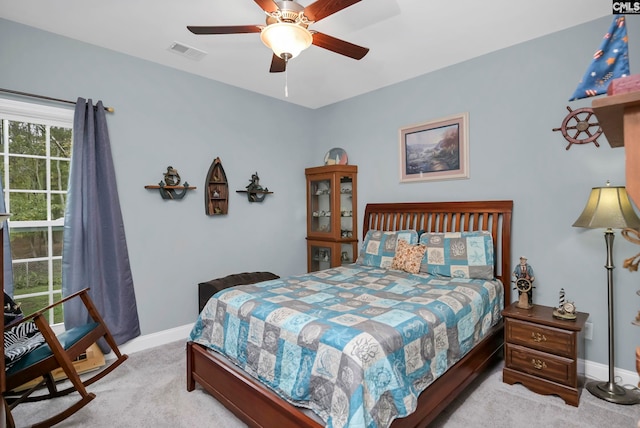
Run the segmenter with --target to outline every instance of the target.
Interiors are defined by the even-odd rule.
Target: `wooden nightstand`
[[[503,381],[509,384],[520,383],[536,393],[549,395],[554,394],[560,396],[568,404],[578,406],[580,397],[584,384],[584,342],[583,327],[590,314],[578,312],[576,320],[571,321],[557,319],[552,316],[553,308],[536,304],[529,310],[517,308],[515,303],[503,310],[502,314],[505,319],[505,366],[503,370]]]

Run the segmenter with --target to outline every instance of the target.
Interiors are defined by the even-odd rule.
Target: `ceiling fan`
[[[362,0],[318,0],[305,7],[293,0],[254,0],[266,13],[266,25],[210,26],[187,26],[188,30],[195,34],[201,35],[222,34],[259,33],[264,45],[272,49],[273,53],[270,72],[285,72],[288,60],[295,57],[303,50],[308,48],[311,44],[357,60],[361,59],[368,53],[369,49],[336,38],[314,30],[309,30],[307,27]]]

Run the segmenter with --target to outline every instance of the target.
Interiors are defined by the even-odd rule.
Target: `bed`
[[[423,233],[418,239],[440,237],[445,233],[458,232],[469,233],[483,231],[484,239],[488,237],[495,277],[501,284],[498,296],[499,308],[491,308],[485,318],[494,318],[490,324],[482,323],[482,327],[470,327],[468,335],[480,340],[469,349],[464,349],[459,359],[449,368],[428,381],[428,385],[412,403],[410,398],[400,396],[399,400],[408,402],[411,412],[406,416],[375,410],[383,415],[381,426],[402,427],[425,427],[481,373],[494,362],[502,358],[503,336],[503,324],[498,311],[510,300],[511,252],[510,254],[512,201],[475,201],[468,202],[367,204],[365,210],[363,228],[364,246],[374,237],[381,234],[402,233],[409,230]],[[276,393],[241,368],[242,364],[235,363],[201,343],[189,341],[187,345],[187,390],[192,391],[199,384],[249,426],[258,427],[299,427],[319,428],[326,424],[315,413],[301,407],[282,397],[282,391]],[[371,274],[375,278],[366,280],[376,284],[388,280],[389,270],[370,266],[351,265],[314,274],[336,280],[335,275],[341,277],[336,281],[327,281],[327,284],[352,285],[350,277]],[[217,294],[208,304],[221,307],[248,294],[273,293],[287,278],[254,285],[234,287]],[[394,288],[428,275],[392,271]],[[472,283],[476,291],[466,291],[458,294],[473,294],[492,286],[484,285],[476,287],[474,282],[488,284],[493,282],[463,278],[462,282]],[[309,284],[318,284],[317,277],[301,276],[293,281],[305,281]],[[445,280],[437,271],[428,281]],[[409,301],[401,302],[406,309],[417,298],[409,297]],[[335,418],[331,426],[340,426],[346,421]],[[199,320],[193,330],[208,328]],[[460,340],[456,347],[469,346],[468,341]],[[244,364],[246,371],[253,372],[251,364]],[[438,363],[429,363],[431,373]],[[365,421],[364,425],[371,425],[371,421]]]

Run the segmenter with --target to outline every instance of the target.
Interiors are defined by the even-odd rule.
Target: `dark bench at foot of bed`
[[[212,296],[219,291],[233,286],[250,284],[279,278],[280,277],[270,272],[246,272],[245,273],[233,274],[222,278],[218,278],[205,282],[198,283],[198,297],[199,307],[198,312],[201,312],[209,299]]]

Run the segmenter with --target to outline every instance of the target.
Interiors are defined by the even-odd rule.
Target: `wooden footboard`
[[[496,275],[504,284],[505,306],[510,303],[511,254],[510,250],[512,201],[478,201],[476,202],[370,204],[366,207],[363,228],[364,235],[368,229],[389,230],[414,229],[435,232],[482,230],[491,230],[495,249]],[[187,345],[187,390],[192,391],[198,383],[250,427],[273,427],[275,422],[279,428],[322,428],[322,422],[289,403],[230,363],[223,357],[189,341]],[[431,384],[419,397],[417,410],[409,416],[395,420],[391,426],[395,428],[426,427],[475,379],[489,366],[501,358],[504,338],[502,320],[467,355]]]
[[[209,351],[201,345],[191,342],[187,342],[187,390],[192,392],[197,381],[201,386],[251,428],[271,428],[276,420],[279,428],[322,428],[323,425],[298,408],[284,400],[258,382],[248,377],[221,356]],[[489,335],[462,359],[435,381],[419,397],[417,410],[409,416],[395,420],[392,424],[391,428],[404,428],[425,427],[430,423],[475,379],[491,364],[500,360],[502,356],[503,338],[503,326],[501,322]]]
[[[187,348],[187,390],[192,391],[195,387],[195,381],[199,384],[239,418],[250,427],[272,427],[276,420],[279,428],[321,428],[322,426],[306,415],[299,409],[281,398],[258,382],[244,375],[222,357],[206,350],[203,346],[188,341]]]
[[[483,341],[477,345],[462,359],[436,380],[419,396],[417,410],[407,417],[395,420],[391,428],[402,428],[426,427],[472,382],[489,367],[503,358],[504,329],[502,320]]]

